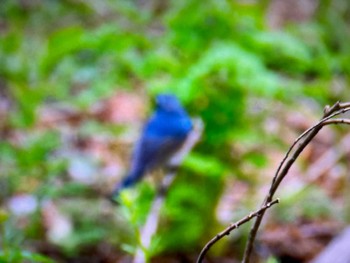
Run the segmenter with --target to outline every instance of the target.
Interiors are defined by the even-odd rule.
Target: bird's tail
[[[127,176],[125,176],[121,182],[117,183],[110,197],[111,201],[115,202],[119,202],[116,200],[118,200],[120,193],[123,189],[127,188],[132,186],[141,179],[144,174],[144,170],[143,169],[139,169],[137,170],[133,170],[128,173]]]

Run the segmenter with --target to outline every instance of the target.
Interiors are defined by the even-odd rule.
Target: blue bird
[[[181,148],[192,128],[192,123],[190,118],[178,100],[174,95],[166,94],[156,96],[156,108],[154,113],[146,123],[143,128],[141,136],[136,144],[133,154],[129,173],[124,178],[121,182],[117,184],[112,194],[112,199],[115,200],[121,190],[131,186],[138,182],[145,174],[155,169],[166,165],[174,153]]]

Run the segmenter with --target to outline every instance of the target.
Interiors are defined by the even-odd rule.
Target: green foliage
[[[260,55],[268,66],[284,71],[292,73],[305,72],[310,68],[312,61],[311,50],[307,48],[305,44],[295,37],[289,34],[280,32],[256,32],[258,33],[247,36],[245,42],[250,49]]]
[[[186,159],[184,163],[184,167],[188,168],[191,172],[201,174],[205,174],[206,176],[221,177],[225,175],[226,172],[227,174],[228,168],[224,166],[223,165],[223,164],[216,159],[209,156],[204,156],[199,154],[191,153]]]
[[[21,188],[31,189],[26,178],[33,180],[41,180],[43,183],[51,177],[61,172],[65,167],[60,159],[52,159],[51,156],[52,152],[58,147],[59,143],[58,134],[54,132],[46,132],[42,133],[40,132],[37,134],[34,133],[30,136],[26,137],[26,140],[17,145],[13,145],[5,142],[0,143],[1,149],[0,160],[2,163],[2,170],[3,174],[0,179],[6,187],[7,194],[10,194]]]
[[[23,233],[17,229],[15,227],[11,220],[13,220],[7,212],[3,210],[0,210],[0,229],[1,241],[0,258],[0,262],[8,263],[6,262],[17,263],[27,262],[34,263],[53,263],[54,261],[40,254],[24,250],[20,248],[20,243],[23,242]]]
[[[156,252],[169,250],[174,251],[180,250],[185,251],[190,251],[195,247],[197,247],[203,234],[216,222],[213,220],[214,214],[207,211],[214,211],[217,201],[217,197],[221,190],[221,181],[214,177],[201,177],[191,174],[190,179],[180,176],[177,178],[176,185],[169,194],[164,211],[164,216],[169,219],[159,228],[159,239],[155,247]],[[188,185],[185,188],[184,184]]]
[[[0,262],[6,263],[4,262],[19,263],[25,262],[34,263],[50,263],[55,262],[48,258],[39,254],[33,253],[27,251],[23,251],[19,249],[12,249],[8,251],[0,251]]]
[[[279,261],[274,257],[269,257],[266,261],[266,263],[278,263]]]
[[[69,164],[77,155],[82,156],[85,149],[77,149],[79,144],[101,135],[108,141],[117,138],[109,147],[118,149],[124,146],[115,145],[127,137],[131,123],[116,125],[93,119],[94,109],[117,91],[126,90],[151,97],[160,92],[172,92],[180,98],[192,116],[200,116],[205,124],[205,131],[200,143],[186,160],[167,197],[160,229],[149,252],[149,256],[168,251],[190,251],[196,248],[211,227],[216,224],[215,210],[228,174],[248,178],[250,173],[245,174],[244,164],[251,164],[257,169],[265,168],[269,159],[263,152],[252,150],[252,143],[265,148],[275,146],[277,139],[261,131],[266,115],[254,101],[262,101],[267,105],[278,102],[297,108],[300,101],[307,100],[321,104],[340,99],[345,101],[350,99],[346,88],[335,93],[332,88],[338,80],[345,87],[349,84],[350,60],[348,17],[349,4],[342,0],[322,1],[314,19],[302,24],[291,24],[281,30],[271,31],[265,26],[267,1],[243,1],[209,0],[204,3],[196,0],[150,1],[57,1],[21,1],[3,0],[0,9],[0,98],[10,105],[9,111],[0,116],[1,139],[0,144],[0,197],[4,202],[11,196],[24,192],[34,193],[40,200],[52,199],[59,202],[63,211],[73,221],[73,229],[69,239],[58,244],[66,254],[78,253],[79,249],[107,241],[132,253],[139,242],[138,229],[145,221],[154,193],[146,183],[137,187],[135,197],[132,191],[122,196],[122,207],[116,210],[116,218],[103,218],[103,205],[93,203],[99,185],[86,185],[73,181],[68,175]],[[290,196],[279,214],[283,219],[301,216],[312,218],[332,213],[329,202],[323,194],[312,190]],[[78,113],[79,123],[54,123],[52,127],[44,127],[41,118],[42,111],[51,107]],[[4,249],[0,254],[0,262],[19,262],[27,260],[34,262],[46,262],[44,258],[22,248],[22,243],[17,241],[18,247]],[[27,218],[33,225],[19,234],[24,239],[37,238],[35,230],[43,227],[38,215]],[[84,159],[86,167],[93,166],[95,173],[103,178],[103,165],[94,154]],[[237,145],[244,148],[240,156],[235,155]],[[300,203],[299,210],[288,209],[296,202]],[[117,151],[119,155],[117,159],[127,159]]]

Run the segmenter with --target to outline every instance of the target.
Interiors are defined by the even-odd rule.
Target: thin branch
[[[337,103],[332,106],[333,107],[327,106],[326,107],[325,106],[323,119],[315,125],[311,127],[305,131],[300,135],[298,137],[293,143],[288,150],[280,164],[276,171],[273,180],[273,184],[281,169],[283,165],[289,156],[290,153],[297,143],[303,138],[310,132],[316,128],[323,126],[323,123],[340,114],[342,114],[350,110],[350,103],[341,103],[337,102]]]
[[[198,260],[197,258],[197,263],[201,263],[203,260],[206,254],[209,250],[214,244],[225,236],[230,234],[231,231],[238,228],[241,225],[249,221],[256,216],[269,208],[275,204],[279,203],[279,199],[278,198],[273,201],[268,203],[267,204],[256,211],[252,213],[251,213],[235,223],[231,224],[231,225],[221,232],[219,233],[206,244],[199,255]]]
[[[280,183],[288,172],[290,168],[299,155],[311,140],[314,138],[321,128],[322,127],[317,127],[312,131],[298,147],[297,149],[287,162],[285,166],[281,171],[279,175],[275,177],[271,186],[268,194],[263,203],[263,205],[271,201],[276,190]],[[253,244],[256,237],[257,232],[259,228],[264,215],[264,211],[258,215],[255,222],[252,227],[250,233],[248,241],[242,263],[248,263],[253,248]]]
[[[323,118],[316,124],[305,131],[297,138],[289,148],[283,159],[279,165],[276,171],[271,184],[270,189],[260,209],[256,212],[247,216],[236,223],[231,225],[223,231],[216,235],[213,239],[208,242],[202,250],[198,258],[197,263],[200,263],[211,246],[233,230],[255,217],[257,218],[251,229],[249,237],[244,254],[243,263],[248,263],[253,248],[253,244],[258,230],[266,210],[269,207],[273,204],[278,203],[278,199],[272,202],[273,196],[283,179],[288,174],[289,170],[304,149],[324,126],[332,124],[350,124],[350,120],[346,119],[330,119],[340,114],[350,111],[350,102],[344,103],[337,102],[332,106],[325,106]],[[293,154],[289,156],[295,147],[296,148]]]
[[[342,103],[337,102],[331,107],[327,106],[324,111],[323,119],[300,135],[289,148],[285,156],[279,166],[273,178],[271,186],[269,192],[264,201],[262,205],[263,206],[272,201],[273,196],[281,182],[284,178],[293,164],[300,154],[322,128],[323,126],[331,124],[337,124],[344,123],[348,124],[348,121],[344,119],[339,119],[329,120],[333,117],[346,112],[350,110],[350,103]],[[258,214],[254,224],[252,226],[242,262],[245,263],[249,263],[250,256],[252,251],[255,238],[265,212],[265,210]],[[290,158],[289,156],[292,150],[298,143],[298,146]],[[303,142],[299,143],[304,136],[305,138]]]
[[[323,126],[333,124],[345,124],[350,125],[350,119],[330,119],[332,120],[328,120],[323,123]]]

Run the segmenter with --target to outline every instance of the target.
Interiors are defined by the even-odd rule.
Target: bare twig
[[[175,177],[178,167],[180,166],[184,159],[199,140],[201,136],[203,129],[203,124],[200,119],[196,119],[192,122],[194,123],[194,127],[186,140],[184,144],[181,148],[171,159],[168,164],[168,171],[162,181],[159,188],[158,187],[157,195],[152,205],[144,226],[143,227],[140,232],[140,245],[136,251],[133,261],[135,263],[142,263],[147,262],[147,249],[149,249],[153,237],[157,230],[159,219],[160,211],[164,201],[165,194],[170,186]]]
[[[335,124],[346,124],[350,125],[350,120],[348,119],[331,119],[326,121],[322,124],[324,125]]]
[[[201,263],[203,260],[207,252],[208,252],[212,245],[213,245],[222,238],[227,235],[229,235],[232,230],[236,229],[241,225],[249,221],[253,218],[257,216],[262,212],[266,210],[275,204],[279,203],[279,199],[278,198],[273,201],[268,203],[264,206],[263,206],[255,212],[251,213],[235,223],[231,224],[231,225],[221,232],[219,233],[206,244],[199,255],[198,260],[197,258],[197,263]]]
[[[339,124],[341,123],[350,124],[350,120],[346,119],[331,119],[333,117],[346,112],[350,110],[350,103],[341,103],[337,102],[331,107],[327,106],[324,111],[324,117],[318,123],[307,130],[297,138],[288,150],[285,156],[277,169],[272,181],[269,192],[264,201],[262,205],[263,207],[272,200],[273,196],[281,182],[284,178],[293,164],[300,154],[311,141],[324,126],[331,124]],[[249,262],[251,253],[253,248],[253,244],[258,230],[265,212],[264,210],[258,214],[254,224],[252,226],[242,262],[247,263]],[[293,154],[289,158],[289,155],[292,151],[297,144],[297,146]],[[304,138],[302,142],[299,141]]]
[[[273,180],[273,184],[276,179],[276,178],[279,174],[282,167],[289,156],[289,155],[292,150],[301,139],[305,137],[308,133],[317,128],[322,128],[323,125],[324,127],[324,123],[328,124],[328,122],[331,118],[350,110],[350,105],[349,105],[345,103],[340,104],[339,102],[335,103],[332,107],[326,106],[324,111],[324,115],[323,119],[316,124],[305,131],[295,140],[288,150],[284,157],[275,173]],[[339,120],[345,120],[343,119],[335,119],[332,121]]]

